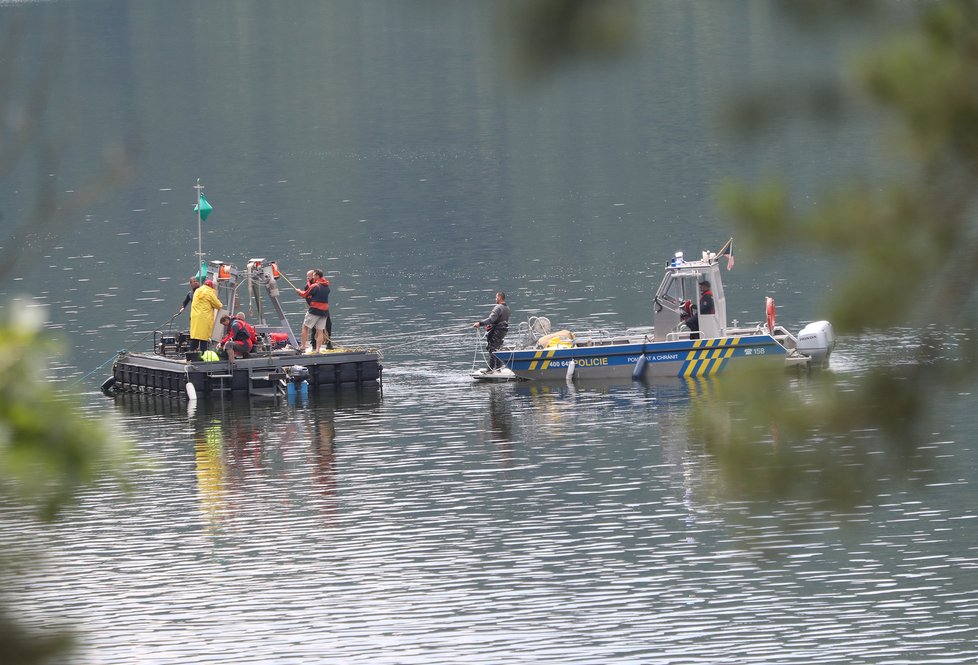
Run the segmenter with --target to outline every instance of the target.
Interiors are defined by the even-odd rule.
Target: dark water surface
[[[0,22],[26,16],[26,67],[41,61],[41,35],[63,20],[65,56],[44,127],[65,141],[61,162],[48,174],[69,202],[114,141],[138,144],[132,181],[72,218],[62,232],[37,232],[23,249],[27,260],[0,290],[13,307],[36,307],[65,341],[66,353],[50,371],[93,418],[114,418],[139,451],[129,494],[107,482],[88,490],[60,523],[42,527],[8,508],[0,543],[9,554],[43,554],[4,583],[16,615],[29,626],[73,625],[83,646],[72,662],[599,663],[970,663],[978,661],[978,542],[974,397],[969,387],[941,395],[923,429],[927,443],[904,467],[870,466],[867,500],[847,509],[804,498],[771,502],[734,497],[687,416],[698,407],[735,422],[739,414],[714,381],[565,385],[474,385],[465,374],[480,358],[471,322],[487,314],[495,289],[508,291],[516,322],[543,313],[561,326],[609,328],[646,324],[661,265],[676,250],[716,249],[735,231],[714,211],[713,188],[727,175],[749,178],[774,170],[792,174],[803,195],[849,169],[876,165],[873,119],[853,115],[843,126],[783,125],[755,144],[729,140],[717,126],[726,99],[741,86],[801,73],[831,73],[867,37],[859,31],[825,40],[780,19],[771,3],[639,3],[639,43],[620,59],[574,62],[537,81],[513,77],[506,23],[498,3],[308,2],[95,2],[0,4]],[[385,355],[384,386],[289,400],[238,399],[185,402],[146,396],[103,397],[96,391],[116,350],[136,344],[180,307],[197,246],[193,185],[199,176],[215,209],[205,228],[205,252],[243,265],[251,256],[278,258],[293,281],[314,265],[330,274],[337,339],[379,346]],[[759,321],[765,294],[777,297],[780,319],[793,329],[820,316],[832,288],[833,258],[803,254],[759,257],[741,251],[726,283],[731,318]],[[842,396],[875,364],[904,362],[919,334],[903,329],[841,340],[830,374]],[[38,186],[32,155],[3,185],[3,224],[24,215]],[[777,378],[804,397],[827,377]],[[295,326],[303,309],[298,299],[285,301]],[[872,434],[853,431],[851,447]]]

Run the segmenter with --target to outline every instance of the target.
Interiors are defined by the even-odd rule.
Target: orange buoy
[[[770,297],[766,297],[766,321],[769,332],[773,334],[775,326],[775,304],[774,299]]]

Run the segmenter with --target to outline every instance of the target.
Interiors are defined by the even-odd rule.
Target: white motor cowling
[[[797,351],[811,358],[814,366],[823,367],[828,365],[829,357],[835,345],[835,338],[832,326],[828,321],[818,321],[807,324],[799,333],[797,339]]]

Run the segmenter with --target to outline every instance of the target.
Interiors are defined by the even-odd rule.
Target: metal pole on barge
[[[202,256],[202,223],[201,200],[201,190],[204,188],[200,184],[199,178],[197,178],[197,183],[194,188],[197,190],[197,196],[198,198],[196,207],[198,216],[198,246],[197,258],[198,269],[203,263]],[[206,279],[206,274],[203,274],[200,279],[201,283]]]

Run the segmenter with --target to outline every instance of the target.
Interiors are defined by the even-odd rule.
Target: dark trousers
[[[489,368],[492,370],[505,366],[505,363],[495,357],[494,352],[501,348],[507,330],[494,327],[487,332],[486,339],[487,349],[489,356],[488,360]]]
[[[225,344],[225,350],[229,351],[233,350],[237,355],[237,357],[246,358],[249,356],[249,346],[248,342],[236,340],[231,340]]]
[[[208,340],[191,339],[189,345],[189,349],[193,351],[198,351],[203,352],[207,350],[209,344]]]

